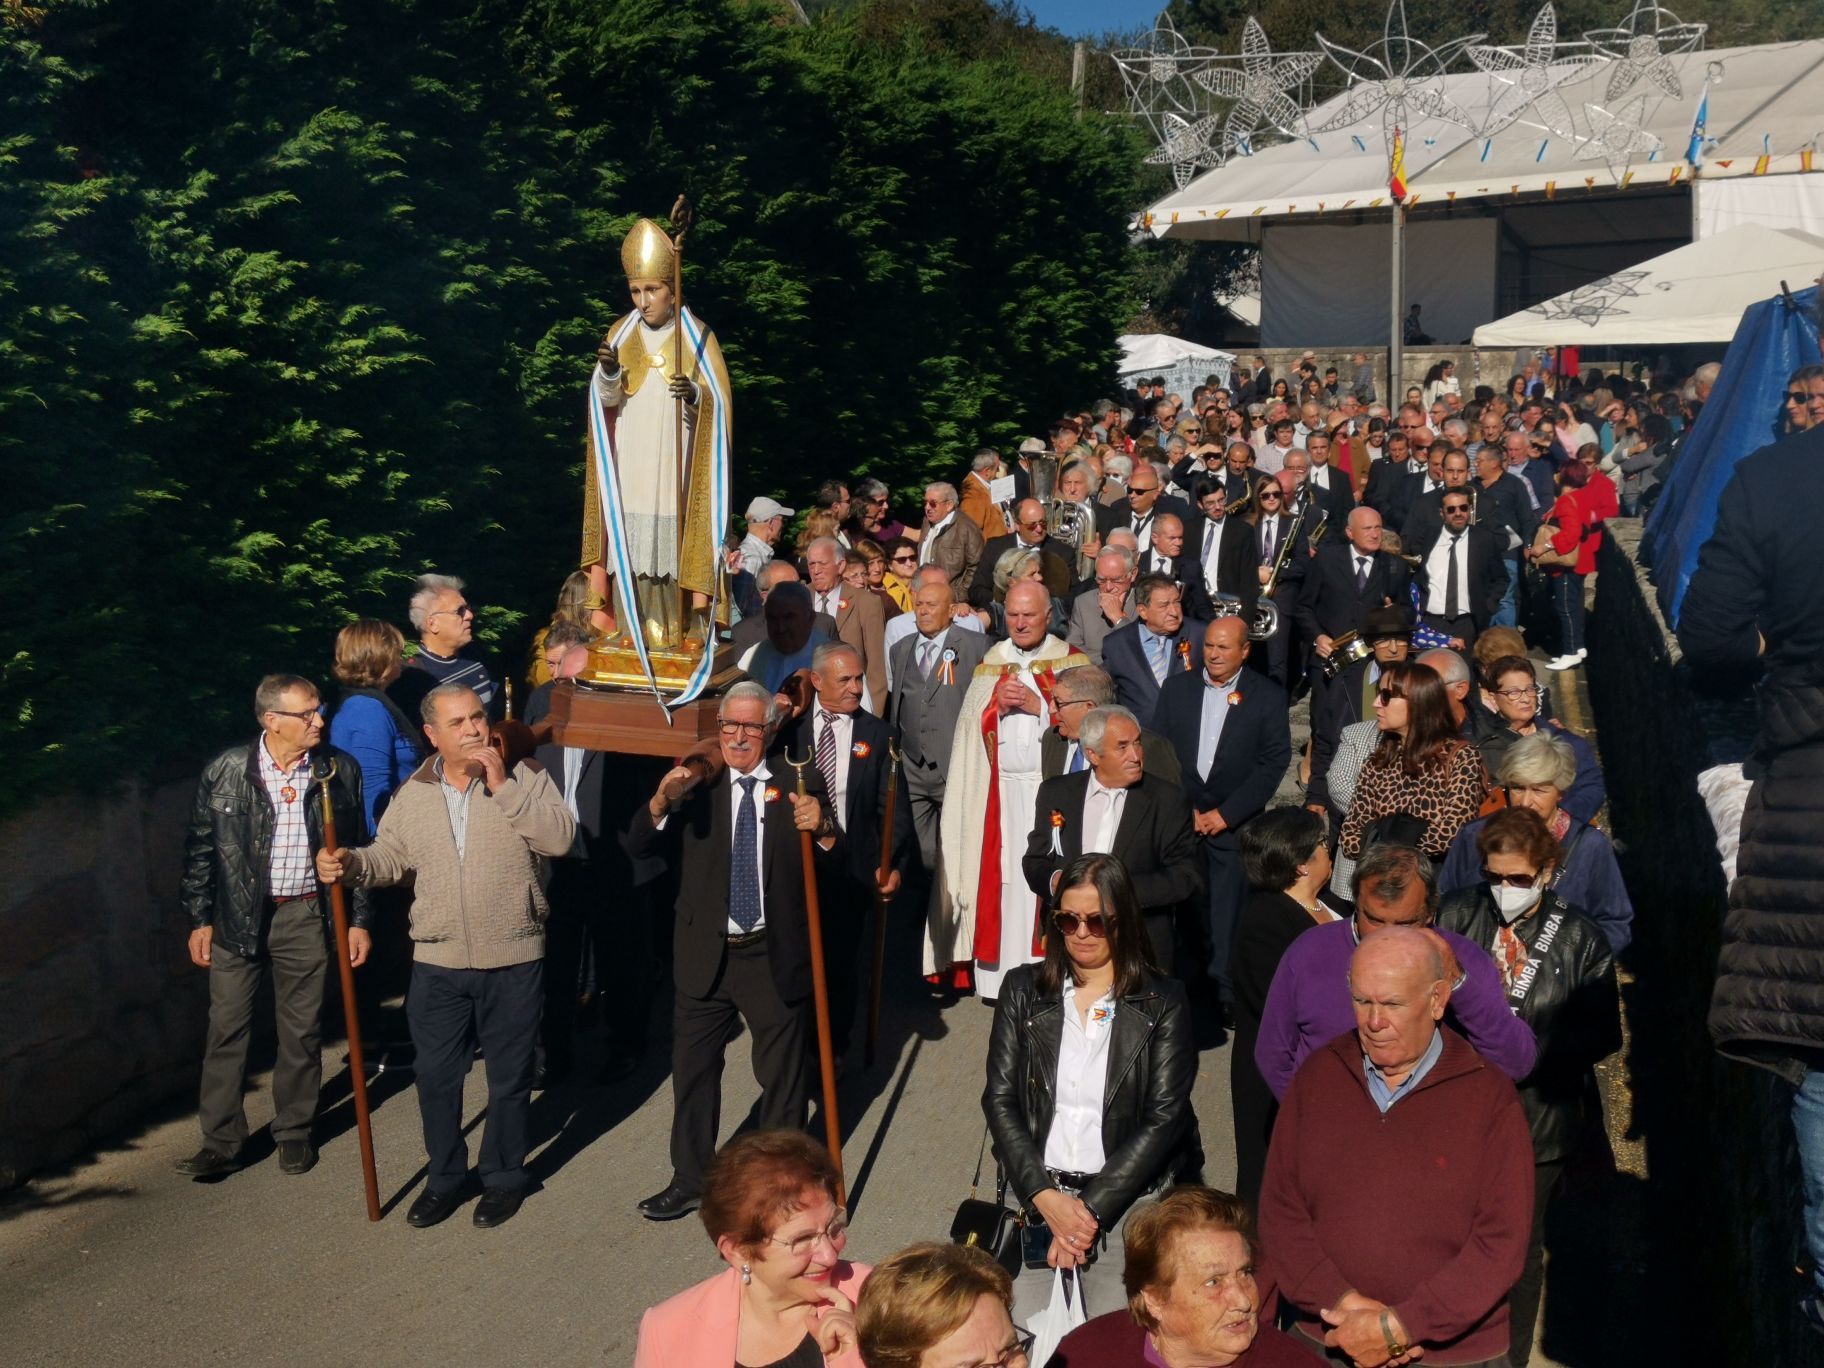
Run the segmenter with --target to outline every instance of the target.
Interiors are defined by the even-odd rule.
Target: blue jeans
[[[1559,632],[1561,655],[1573,655],[1584,646],[1585,607],[1584,598],[1584,576],[1568,571],[1553,573],[1551,580],[1551,593],[1554,612]]]
[[[1824,1294],[1824,1070],[1810,1070],[1793,1097],[1792,1116],[1801,1166],[1803,1207],[1806,1242],[1814,1264],[1814,1282],[1820,1294]]]
[[[1517,626],[1517,593],[1521,577],[1520,565],[1515,553],[1508,553],[1502,558],[1507,577],[1507,586],[1497,610],[1490,618],[1490,626],[1513,627]]]

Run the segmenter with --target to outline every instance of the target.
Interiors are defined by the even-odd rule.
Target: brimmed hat
[[[1363,615],[1360,639],[1370,642],[1380,638],[1409,636],[1415,628],[1414,618],[1411,609],[1398,604],[1379,607],[1370,610]]]

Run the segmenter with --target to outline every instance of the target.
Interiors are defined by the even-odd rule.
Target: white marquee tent
[[[1744,223],[1475,329],[1476,347],[1542,348],[1567,344],[1656,346],[1730,341],[1747,306],[1779,293],[1782,282],[1795,290],[1811,285],[1824,270],[1824,238],[1802,232]]]
[[[1211,375],[1216,375],[1220,384],[1227,385],[1230,368],[1235,360],[1234,354],[1164,334],[1125,334],[1117,339],[1123,353],[1118,369],[1120,376],[1132,384],[1138,376],[1163,376],[1170,391],[1186,393]]]
[[[1611,67],[1555,63],[1546,78],[1574,115],[1577,137],[1565,139],[1542,125],[1534,108],[1486,139],[1455,123],[1422,116],[1405,132],[1407,298],[1422,305],[1425,330],[1444,341],[1465,338],[1493,315],[1625,269],[1648,257],[1745,222],[1824,234],[1824,126],[1818,92],[1824,85],[1824,39],[1666,54],[1682,93],[1675,99],[1643,81],[1617,102],[1606,101]],[[1143,222],[1157,236],[1250,242],[1261,246],[1263,346],[1385,346],[1388,326],[1389,230],[1388,160],[1378,113],[1358,123],[1237,156],[1152,205]],[[1479,71],[1443,76],[1440,89],[1474,121],[1484,118],[1506,88]],[[1695,183],[1686,151],[1706,88],[1709,96],[1706,136]],[[1317,127],[1341,110],[1346,94],[1311,110],[1308,123]],[[1638,135],[1590,138],[1598,127],[1638,129]]]

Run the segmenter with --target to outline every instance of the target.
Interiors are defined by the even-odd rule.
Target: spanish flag
[[[1389,189],[1390,194],[1396,202],[1404,199],[1408,191],[1405,173],[1403,136],[1401,131],[1396,125],[1391,149]]]

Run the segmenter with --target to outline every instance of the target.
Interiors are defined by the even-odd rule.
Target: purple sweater
[[[1339,1035],[1356,1029],[1347,980],[1349,963],[1356,945],[1353,919],[1346,918],[1302,931],[1282,958],[1268,992],[1255,1051],[1256,1064],[1275,1097],[1282,1098],[1296,1071],[1308,1055]],[[1486,950],[1455,932],[1440,929],[1464,970],[1464,982],[1451,994],[1446,1019],[1490,1062],[1515,1081],[1532,1072],[1538,1047],[1530,1027],[1508,1008],[1497,967]]]

